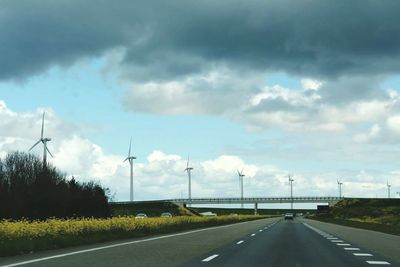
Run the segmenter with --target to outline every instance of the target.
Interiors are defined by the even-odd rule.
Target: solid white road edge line
[[[202,262],[208,262],[217,257],[218,257],[218,254],[214,254],[214,255],[208,257],[202,260]]]
[[[19,262],[3,265],[0,266],[1,267],[10,267],[23,265],[43,261],[58,258],[79,254],[101,250],[111,248],[128,245],[139,243],[152,241],[162,239],[185,235],[200,232],[217,229],[222,228],[231,227],[237,225],[246,224],[244,223],[255,222],[253,221],[246,221],[248,222],[235,223],[227,225],[219,226],[189,231],[187,232],[173,234],[162,236],[145,239],[126,242],[105,246],[97,247],[89,249],[81,250],[76,251],[52,256],[44,257],[36,259]]]

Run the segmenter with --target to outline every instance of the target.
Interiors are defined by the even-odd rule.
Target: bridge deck
[[[333,203],[337,202],[342,199],[338,197],[286,197],[270,197],[268,198],[203,198],[181,199],[174,199],[156,200],[146,201],[124,202],[114,202],[121,204],[137,203],[150,202],[172,202],[178,204],[242,204],[246,204],[277,203]]]

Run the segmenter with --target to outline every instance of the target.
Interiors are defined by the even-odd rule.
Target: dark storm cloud
[[[388,95],[384,90],[380,89],[382,80],[381,78],[376,76],[377,77],[347,77],[328,82],[322,85],[318,93],[321,97],[321,102],[329,103],[333,103],[337,105],[343,104],[347,104],[351,102],[357,101],[370,100],[382,101],[387,99]]]
[[[84,57],[97,56],[112,48],[126,48],[126,53],[122,63],[127,75],[135,80],[168,79],[204,71],[219,63],[233,69],[248,69],[282,71],[294,74],[318,77],[334,78],[344,75],[372,75],[396,72],[400,70],[399,52],[400,48],[400,1],[376,1],[360,0],[348,1],[274,0],[268,1],[254,0],[240,1],[236,0],[224,1],[205,0],[199,1],[178,0],[130,1],[43,1],[1,1],[0,6],[0,79],[5,79],[25,77],[40,72],[53,64],[68,65]]]

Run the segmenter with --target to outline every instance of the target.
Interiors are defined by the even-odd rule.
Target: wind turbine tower
[[[339,197],[341,200],[342,196],[342,188],[343,182],[342,182],[338,180],[337,179],[337,183],[339,188]]]
[[[291,209],[293,209],[293,183],[294,179],[293,178],[289,173],[288,178],[290,186],[290,190],[291,204]]]
[[[388,180],[387,182],[388,196],[389,200],[391,197],[390,195],[391,191],[390,193],[391,184],[389,184]]]
[[[129,149],[127,158],[123,162],[128,161],[130,165],[130,201],[134,201],[134,196],[133,179],[133,160],[137,158],[133,156],[131,156],[131,144],[132,139],[131,137],[130,142]]]
[[[243,168],[241,172],[238,171],[240,170],[237,170],[239,178],[239,182],[241,193],[241,199],[243,202],[243,177],[245,177],[245,175],[243,173]],[[241,206],[242,210],[244,206],[242,201]]]
[[[190,201],[191,199],[191,172],[193,169],[193,167],[190,167],[189,164],[189,155],[187,161],[187,166],[184,171],[186,171],[188,175],[188,197]]]
[[[48,138],[44,137],[44,124],[45,112],[43,112],[42,119],[41,137],[40,138],[28,151],[30,151],[41,142],[41,144],[42,142],[44,147],[43,154],[43,166],[47,166],[47,154],[48,152],[51,157],[53,157],[53,156],[49,150],[47,146],[47,142],[51,141],[51,138]]]

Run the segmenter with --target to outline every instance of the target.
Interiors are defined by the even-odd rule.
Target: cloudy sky
[[[237,197],[240,191],[236,170],[243,168],[245,175],[245,196],[286,196],[290,193],[287,178],[289,173],[294,175],[294,195],[338,195],[337,179],[344,180],[343,191],[345,196],[387,197],[386,182],[392,183],[392,197],[400,188],[400,3],[396,1],[355,1],[270,0],[190,1],[186,0],[116,1],[23,1],[3,0],[0,4],[0,157],[14,150],[26,151],[39,138],[42,111],[46,112],[45,135],[52,138],[49,147],[54,155],[49,161],[67,174],[82,181],[95,180],[110,188],[115,200],[127,200],[129,196],[129,166],[125,162],[131,135],[136,158],[134,170],[136,200],[187,197],[187,178],[184,171],[188,154],[194,167],[192,197]],[[41,147],[32,150],[41,157]]]

